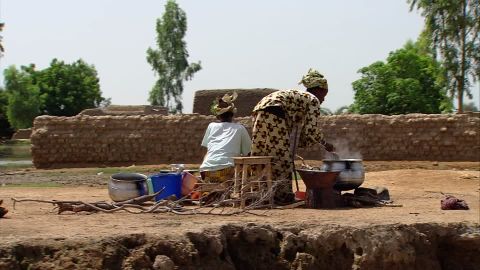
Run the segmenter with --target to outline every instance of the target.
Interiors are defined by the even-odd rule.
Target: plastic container
[[[295,200],[300,201],[301,201],[305,200],[306,194],[306,192],[302,191],[296,191],[295,194]]]
[[[192,174],[186,171],[185,171],[181,174],[183,174],[182,181],[182,185],[181,192],[183,196],[189,195],[194,189],[196,184],[198,183],[198,178]]]
[[[155,200],[158,201],[174,194],[179,200],[182,196],[181,192],[182,182],[182,173],[159,173],[161,174],[152,175],[150,178],[153,189],[153,193],[157,192],[164,188],[163,192],[156,196],[155,195]]]

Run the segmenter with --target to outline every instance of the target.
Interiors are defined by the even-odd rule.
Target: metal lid
[[[115,175],[114,173],[111,177],[112,180],[121,181],[145,181],[147,178],[147,176],[143,174],[137,173],[116,173]]]

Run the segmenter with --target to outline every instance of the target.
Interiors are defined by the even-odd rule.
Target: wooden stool
[[[250,157],[235,157],[233,158],[235,166],[234,183],[234,191],[233,196],[240,198],[241,203],[240,207],[244,209],[247,197],[254,194],[254,184],[259,184],[255,186],[259,189],[255,191],[259,194],[271,191],[272,187],[271,166],[271,162],[272,156],[252,156]],[[251,165],[258,167],[263,167],[261,170],[257,168],[254,172],[249,170]],[[271,206],[273,204],[273,193],[269,200]],[[252,172],[251,176],[248,175]]]

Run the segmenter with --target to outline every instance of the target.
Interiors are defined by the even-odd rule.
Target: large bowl
[[[313,189],[332,188],[337,180],[337,177],[340,173],[340,171],[331,171],[315,170],[301,169],[297,169],[298,174],[299,173],[307,188],[308,189]]]
[[[136,173],[118,173],[111,176],[108,183],[108,192],[110,197],[113,201],[118,202],[127,200],[135,198],[146,194],[146,184],[147,176],[142,174]]]

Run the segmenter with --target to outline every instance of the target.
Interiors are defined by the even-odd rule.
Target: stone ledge
[[[0,243],[0,269],[170,269],[476,269],[480,263],[478,252],[480,248],[480,227],[478,223],[420,224],[403,224],[381,225],[370,227],[347,227],[322,224],[299,225],[286,227],[250,223],[245,225],[229,224],[201,231],[180,232],[174,235],[155,235],[137,234],[76,240],[72,239],[34,239],[8,243]]]

